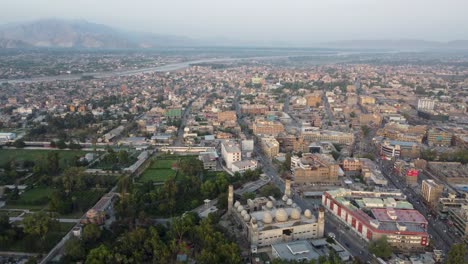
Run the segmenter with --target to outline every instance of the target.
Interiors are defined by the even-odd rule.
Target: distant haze
[[[3,0],[0,9],[0,24],[21,22],[45,18],[82,19],[129,30],[184,36],[196,39],[219,41],[233,41],[239,43],[262,45],[288,44],[295,45],[305,45],[330,41],[364,39],[421,39],[435,41],[445,41],[461,39],[468,39],[468,0],[288,0],[123,0],[17,0],[11,1]]]

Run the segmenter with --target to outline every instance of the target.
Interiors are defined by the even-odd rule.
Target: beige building
[[[302,136],[304,141],[313,142],[328,141],[332,143],[345,144],[352,144],[354,140],[354,135],[351,133],[347,133],[335,131],[325,130],[317,130],[315,131],[306,131],[301,133],[301,137]]]
[[[432,180],[423,180],[422,183],[421,194],[424,199],[429,205],[433,206],[437,205],[438,201],[442,194],[444,186],[442,184],[438,184]]]
[[[360,96],[359,99],[359,104],[362,105],[367,105],[365,104],[374,105],[375,103],[375,99],[374,97],[366,96]]]
[[[309,94],[305,96],[305,98],[307,102],[307,106],[314,107],[315,107],[322,104],[322,94],[320,93],[312,93],[314,94]]]
[[[279,152],[279,142],[273,137],[262,137],[260,140],[262,150],[265,154],[267,156],[271,159],[277,156]]]
[[[225,111],[223,112],[219,112],[217,116],[218,120],[218,122],[226,122],[233,121],[235,122],[237,120],[236,113],[235,111]]]
[[[313,154],[307,153],[309,154],[304,154],[301,158],[297,156],[293,156],[291,159],[291,169],[293,176],[295,184],[325,183],[334,183],[338,182],[339,166],[330,154]]]
[[[444,131],[439,129],[429,129],[427,132],[427,141],[429,146],[451,146],[453,135],[453,133]]]
[[[275,136],[282,132],[284,132],[284,127],[280,122],[276,121],[258,121],[253,124],[253,133],[256,135],[268,135]]]
[[[242,232],[247,238],[251,245],[252,252],[256,253],[258,247],[267,247],[279,243],[300,240],[319,238],[324,237],[324,224],[325,222],[323,209],[320,209],[317,218],[308,208],[304,211],[298,206],[285,194],[281,200],[269,199],[265,197],[261,197],[247,200],[247,204],[242,204],[238,201],[227,206],[232,209],[228,212],[234,217],[231,218],[242,227]]]

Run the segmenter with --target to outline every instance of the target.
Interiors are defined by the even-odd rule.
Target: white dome
[[[240,212],[245,209],[244,208],[241,204],[238,208],[237,206],[237,211]]]
[[[310,219],[311,217],[312,219],[312,214],[310,210],[308,209],[306,209],[304,213],[304,215],[305,217]]]
[[[269,210],[270,209],[274,206],[273,205],[272,201],[268,201],[266,204],[266,206]]]
[[[292,209],[291,214],[291,219],[297,220],[301,218],[301,214],[299,210],[297,208],[293,208],[295,209]]]
[[[269,212],[265,212],[263,216],[263,220],[262,221],[267,224],[272,223],[273,219],[271,214]]]
[[[292,206],[293,207],[295,208],[298,207],[296,203],[293,203]]]
[[[286,205],[287,204],[288,205],[292,205],[293,203],[292,199],[287,199]]]
[[[243,216],[247,215],[247,211],[245,209],[241,211],[241,216]]]
[[[250,215],[249,214],[245,214],[243,217],[244,221],[248,222],[250,219]]]
[[[236,201],[234,204],[235,209],[236,208],[240,206],[241,205],[239,201]]]
[[[276,211],[275,217],[278,222],[284,222],[288,220],[288,215],[286,211],[282,208]]]
[[[282,200],[286,202],[288,198],[287,194],[286,196],[285,194],[282,198]]]
[[[257,223],[257,219],[254,217],[252,217],[252,223],[255,224]]]

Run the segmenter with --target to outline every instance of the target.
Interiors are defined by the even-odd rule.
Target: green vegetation
[[[177,175],[177,171],[172,168],[178,167],[179,161],[176,159],[155,159],[149,167],[149,168],[144,171],[142,175],[139,176],[138,182],[142,183],[151,182],[163,182],[171,177],[175,177]]]
[[[40,150],[18,149],[0,149],[0,167],[3,167],[10,162],[14,160],[15,162],[26,161],[31,161],[37,164],[41,164],[47,162],[45,160],[49,153],[58,153],[59,157],[59,164],[60,168],[64,168],[67,166],[74,165],[77,158],[84,156],[86,153],[85,151],[73,150]]]
[[[133,164],[137,160],[138,152],[130,153],[125,150],[114,151],[112,148],[108,148],[102,159],[97,163],[93,165],[93,168],[107,170],[115,171],[123,169]]]
[[[468,162],[468,149],[462,149],[452,152],[437,152],[434,148],[434,150],[427,149],[429,150],[425,150],[421,151],[421,158],[426,160],[429,161],[435,161],[435,160],[439,161],[454,162],[460,162],[463,164],[467,164]]]
[[[465,247],[467,246],[462,243],[458,244],[453,244],[450,249],[450,250],[447,255],[447,257],[445,263],[448,264],[468,263],[468,261],[466,259],[467,248]]]
[[[370,253],[375,254],[375,256],[385,259],[387,259],[391,256],[392,252],[391,246],[389,244],[386,236],[382,236],[382,237],[376,240],[370,242],[368,248]]]

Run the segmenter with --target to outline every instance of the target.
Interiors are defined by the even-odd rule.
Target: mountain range
[[[39,47],[52,48],[79,48],[102,49],[127,49],[171,47],[218,46],[264,46],[253,42],[241,42],[237,40],[225,39],[197,40],[182,36],[153,34],[155,33],[130,32],[103,25],[81,20],[44,19],[29,22],[0,25],[0,48],[35,48]],[[329,42],[322,42],[312,43],[306,46],[312,48],[357,49],[415,50],[468,50],[468,40],[458,40],[447,42],[442,42],[413,39],[402,39],[400,40],[352,40]],[[270,43],[269,47],[297,47],[297,45],[289,45],[286,41],[275,43]]]

